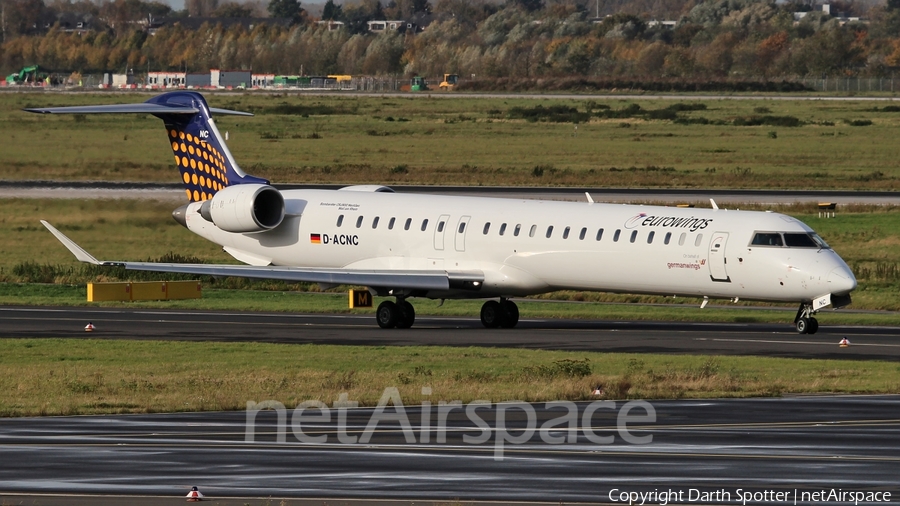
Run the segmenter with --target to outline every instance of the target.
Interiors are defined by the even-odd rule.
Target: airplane
[[[800,334],[813,334],[819,329],[815,314],[829,305],[838,308],[848,305],[858,282],[848,265],[822,238],[796,217],[770,212],[712,209],[594,203],[588,193],[586,202],[575,202],[397,193],[382,185],[356,185],[333,190],[305,189],[279,191],[268,181],[245,173],[234,160],[212,116],[222,114],[250,114],[210,107],[200,92],[172,91],[135,104],[24,109],[36,113],[148,113],[163,120],[188,201],[173,212],[174,219],[189,230],[217,244],[244,265],[181,264],[98,260],[45,221],[41,222],[82,262],[136,270],[313,282],[323,286],[354,285],[367,287],[372,294],[395,298],[379,304],[375,318],[381,328],[411,328],[416,311],[408,299],[488,299],[481,308],[480,319],[486,328],[513,328],[519,321],[518,307],[510,298],[566,290],[702,297],[705,305],[710,298],[800,303],[793,323]]]

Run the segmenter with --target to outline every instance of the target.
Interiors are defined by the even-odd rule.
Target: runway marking
[[[869,419],[871,420],[804,421],[782,422],[756,422],[725,424],[633,425],[629,425],[629,430],[647,432],[658,430],[713,429],[751,429],[841,427],[871,427],[900,425],[900,419]],[[229,436],[244,437],[247,432],[222,431],[224,432],[205,431],[201,432],[163,432],[141,433],[86,433],[74,435],[60,435],[51,437],[76,439],[87,438],[129,439],[142,438],[176,438],[225,437]],[[303,428],[306,435],[327,435],[342,432],[349,435],[370,432],[374,434],[403,434],[402,427],[366,430],[364,425],[341,430],[329,428],[317,429],[313,427]],[[479,431],[497,432],[497,428],[484,429],[478,426],[462,427],[429,427],[429,433],[445,432],[449,434]],[[597,432],[619,430],[613,426],[578,426],[578,432],[582,434],[588,429]],[[255,436],[277,436],[281,432],[254,430]],[[419,425],[412,425],[413,434],[419,434],[423,428]],[[568,432],[567,428],[549,430],[551,432]],[[6,444],[4,440],[5,436],[0,435],[0,445]],[[522,429],[516,428],[511,431],[517,433]],[[72,443],[72,446],[89,443]],[[30,436],[12,436],[16,437],[32,437]]]
[[[141,449],[177,448],[206,449],[283,450],[335,450],[368,452],[381,451],[465,453],[494,454],[496,450],[494,443],[490,441],[481,445],[445,445],[438,443],[425,445],[419,444],[400,445],[394,444],[343,444],[337,443],[328,445],[299,443],[248,443],[244,442],[226,443],[194,443],[187,445],[181,442],[161,443],[92,443],[65,445],[65,448],[118,448]],[[617,457],[663,457],[732,459],[743,460],[796,460],[860,462],[900,462],[899,456],[828,455],[792,454],[744,454],[676,451],[628,451],[626,447],[621,448],[597,445],[589,449],[583,449],[584,444],[571,444],[582,449],[566,449],[567,444],[557,445],[551,448],[527,448],[504,445],[504,453],[548,455],[571,455]],[[36,448],[60,448],[47,443],[25,443],[21,444],[0,444],[1,447]]]

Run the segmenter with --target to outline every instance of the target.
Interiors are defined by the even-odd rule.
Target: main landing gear
[[[415,320],[415,310],[411,303],[399,297],[396,302],[388,301],[381,302],[376,311],[376,319],[379,327],[386,329],[396,328],[401,329],[411,328]],[[481,322],[487,328],[514,328],[519,321],[519,310],[515,303],[502,297],[499,302],[495,300],[490,300],[484,303],[481,310]]]
[[[813,316],[814,312],[810,303],[801,303],[794,321],[796,329],[799,334],[815,334],[818,329],[818,320]]]
[[[490,300],[484,303],[481,310],[481,321],[485,328],[511,328],[515,327],[519,319],[519,311],[517,305],[513,302],[502,297],[499,301]]]
[[[397,302],[387,301],[382,302],[378,307],[376,313],[376,317],[378,324],[381,328],[388,329],[393,328],[406,329],[411,327],[415,320],[415,310],[411,303],[403,299],[398,297]]]

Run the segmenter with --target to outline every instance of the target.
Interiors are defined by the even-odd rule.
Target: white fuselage
[[[279,227],[265,232],[241,234],[223,232],[196,212],[201,203],[190,204],[186,217],[188,229],[220,245],[239,260],[256,265],[267,265],[385,270],[436,270],[484,273],[484,283],[479,291],[428,292],[428,298],[519,296],[563,289],[781,301],[809,301],[827,294],[847,294],[856,287],[856,280],[845,262],[830,248],[750,245],[756,233],[809,233],[813,230],[795,218],[776,213],[710,209],[388,193],[365,191],[283,190],[287,216]]]

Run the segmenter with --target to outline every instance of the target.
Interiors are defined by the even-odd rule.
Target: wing
[[[109,114],[132,113],[161,114],[194,114],[200,111],[196,108],[176,105],[165,105],[149,103],[139,103],[135,104],[121,104],[90,106],[55,107],[47,108],[27,108],[22,110],[28,112],[46,114]],[[254,116],[250,113],[216,108],[209,108],[210,113],[245,116]]]
[[[79,261],[100,266],[116,266],[131,270],[179,273],[215,276],[227,276],[329,284],[341,284],[421,290],[435,290],[442,291],[452,289],[479,290],[483,282],[484,273],[477,271],[452,272],[433,270],[368,270],[305,268],[299,267],[162,263],[115,261],[102,261],[98,260],[46,221],[40,221]]]

